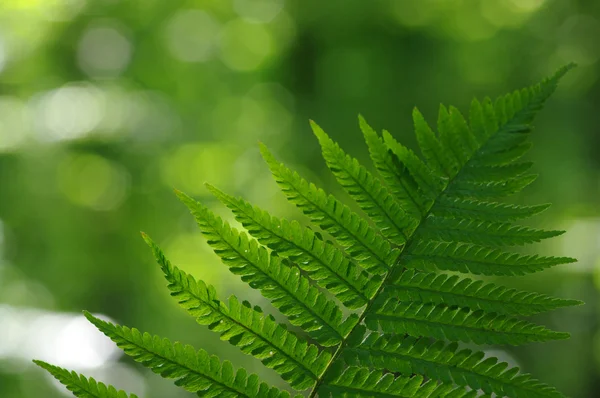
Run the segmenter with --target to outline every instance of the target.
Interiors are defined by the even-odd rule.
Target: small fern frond
[[[476,183],[497,182],[506,181],[521,176],[531,168],[533,164],[532,162],[522,162],[520,163],[514,163],[502,166],[477,166],[467,165],[461,173],[461,175],[457,177],[457,181],[462,181]]]
[[[450,178],[454,178],[459,169],[458,165],[450,151],[444,149],[433,131],[419,110],[415,107],[413,110],[413,121],[417,140],[422,153],[427,162],[428,166],[439,175],[447,182]]]
[[[168,282],[171,294],[185,310],[202,325],[207,325],[209,329],[220,334],[222,340],[226,340],[246,354],[256,357],[266,366],[273,369],[294,388],[301,390],[308,388],[325,369],[331,357],[330,353],[308,343],[277,323],[273,317],[265,315],[259,307],[252,307],[247,301],[241,302],[234,296],[229,297],[228,304],[220,301],[213,287],[195,279],[171,264],[166,258],[161,250],[146,234],[142,235],[152,250]]]
[[[485,356],[484,352],[460,349],[457,343],[446,344],[442,341],[432,341],[428,339],[397,335],[383,336],[375,332],[364,335],[364,329],[355,336],[363,336],[349,341],[349,347],[344,353],[344,361],[351,366],[356,365],[371,368],[382,369],[401,374],[420,374],[432,379],[445,383],[468,387],[502,397],[547,398],[565,398],[556,389],[534,379],[528,374],[520,373],[519,368],[509,367],[507,363],[499,362],[497,358]]]
[[[327,195],[324,191],[309,183],[300,176],[275,159],[265,146],[261,144],[261,152],[275,179],[290,202],[294,204],[317,225],[336,239],[358,263],[370,272],[377,274],[385,273],[397,259],[399,253],[398,249],[392,249],[389,243],[361,217],[331,195]]]
[[[411,233],[415,223],[415,219],[406,214],[398,201],[376,179],[370,172],[355,159],[346,154],[317,124],[311,121],[312,128],[321,145],[323,155],[327,164],[340,184],[373,221],[381,234],[397,245],[403,244]]]
[[[415,184],[406,171],[406,170],[375,131],[365,120],[362,116],[359,116],[359,124],[362,131],[369,150],[370,157],[377,170],[384,181],[390,193],[394,195],[408,214],[413,217],[421,217],[427,210],[428,206]]]
[[[451,217],[443,217],[430,215],[425,226],[419,229],[414,237],[426,241],[461,242],[492,246],[504,246],[523,245],[536,242],[561,235],[565,231],[547,231],[520,226],[509,223],[497,223],[485,221],[468,219],[462,219]]]
[[[443,179],[442,176],[435,175],[429,168],[413,151],[396,141],[388,131],[384,130],[383,135],[384,142],[393,156],[398,168],[405,171],[404,173],[413,183],[417,190],[415,193],[425,198],[424,203],[426,203],[426,211],[444,189]]]
[[[479,344],[501,344],[520,345],[532,342],[542,342],[569,338],[569,333],[556,332],[526,321],[480,310],[473,311],[468,308],[440,304],[413,302],[399,302],[394,298],[387,300],[382,296],[365,317],[365,324],[370,330],[377,331],[381,328],[385,333],[406,334],[417,337],[422,336],[453,341],[472,342]]]
[[[296,326],[300,327],[306,331],[322,345],[329,346],[337,344],[343,340],[359,319],[355,313],[345,319],[335,302],[330,300],[313,285],[310,280],[302,275],[297,267],[286,264],[281,258],[270,254],[265,247],[258,245],[256,241],[232,228],[204,206],[181,192],[177,192],[178,196],[188,207],[209,243],[227,266],[231,272],[237,275],[252,288],[257,289]]]
[[[436,204],[435,208],[430,214],[435,216],[448,217],[454,217],[460,219],[467,219],[494,222],[508,222],[531,217],[544,211],[550,207],[550,204],[534,205],[529,206],[501,203],[446,197],[441,197]]]
[[[69,371],[63,368],[55,366],[39,360],[33,360],[34,363],[47,371],[77,397],[82,398],[139,398],[134,394],[129,394],[112,386],[108,386],[91,378],[87,378],[73,371]]]
[[[426,271],[432,271],[436,269],[447,271],[454,271],[479,275],[497,275],[502,276],[523,275],[540,271],[557,265],[575,262],[576,260],[565,257],[546,257],[535,255],[521,255],[479,245],[431,241],[420,241],[405,250],[405,254],[402,258],[402,265],[406,267]]]
[[[380,370],[372,370],[368,368],[355,366],[345,367],[339,362],[332,365],[330,374],[320,391],[326,397],[364,398],[369,397],[392,398],[435,398],[439,397],[454,398],[473,398],[477,396],[476,391],[468,392],[462,388],[455,388],[450,384],[438,384],[434,381],[424,382],[423,376],[414,376],[410,377],[404,376],[395,377],[393,374],[384,372]]]
[[[196,351],[192,346],[179,343],[172,343],[168,339],[147,333],[103,321],[86,312],[84,316],[103,333],[112,340],[130,357],[165,378],[174,379],[176,385],[186,390],[197,394],[202,397],[259,398],[267,396],[275,398],[290,398],[289,392],[281,391],[260,381],[257,375],[248,375],[244,369],[235,370],[229,361],[221,362],[216,356],[212,356],[203,350]]]
[[[524,175],[501,181],[481,182],[458,180],[447,189],[447,196],[462,199],[475,199],[479,200],[500,199],[518,193],[537,179],[537,175]]]
[[[467,278],[461,278],[456,275],[451,276],[434,272],[430,273],[418,272],[414,270],[406,270],[403,272],[399,272],[390,278],[383,294],[388,297],[394,297],[401,302],[418,302],[440,304],[464,307],[508,315],[520,315],[527,316],[564,307],[582,305],[581,301],[556,298],[547,295],[531,292],[521,291],[494,284]]]
[[[240,198],[233,197],[224,193],[211,185],[206,184],[210,191],[225,205],[232,210],[236,218],[248,231],[255,238],[262,244],[277,252],[279,256],[288,258],[296,264],[321,286],[334,295],[349,309],[356,309],[366,304],[373,296],[381,284],[382,280],[379,276],[372,277],[364,270],[357,266],[340,250],[332,244],[323,240],[312,230],[302,226],[297,222],[278,218]]]
[[[497,150],[482,151],[479,155],[472,158],[471,163],[474,167],[500,167],[511,164],[523,157],[532,147],[532,142],[523,142],[519,144],[505,149],[499,148],[495,149]]]

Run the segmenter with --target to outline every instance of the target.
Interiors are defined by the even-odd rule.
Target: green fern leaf
[[[472,167],[500,167],[512,164],[513,163],[523,157],[530,149],[532,145],[530,142],[524,142],[522,143],[511,147],[507,149],[498,148],[497,150],[482,151],[477,155],[472,158],[471,163]]]
[[[483,183],[470,181],[456,180],[454,184],[447,190],[446,195],[451,197],[484,200],[502,198],[512,195],[519,192],[534,181],[538,175],[523,175],[502,181],[494,181]]]
[[[402,207],[413,217],[420,217],[426,212],[429,207],[426,199],[414,179],[405,167],[403,167],[398,158],[388,147],[383,140],[367,123],[363,117],[359,115],[359,124],[364,136],[369,149],[370,156],[376,168],[386,184],[390,193],[397,197]]]
[[[383,132],[383,138],[385,145],[389,148],[388,152],[394,155],[393,159],[397,159],[397,167],[405,171],[405,175],[409,176],[418,190],[416,193],[426,199],[425,202],[426,206],[424,210],[428,211],[434,201],[443,189],[443,180],[442,176],[436,176],[428,167],[414,152],[402,145],[394,139],[390,133],[385,130]]]
[[[371,368],[382,369],[403,374],[418,374],[450,384],[454,383],[460,386],[468,386],[476,390],[481,390],[488,394],[494,393],[500,396],[534,398],[565,398],[556,389],[534,379],[528,374],[520,373],[518,368],[512,368],[492,357],[485,358],[484,352],[465,349],[460,350],[457,343],[446,344],[440,340],[433,342],[427,339],[408,336],[383,336],[376,333],[365,334],[361,332],[356,336],[364,335],[349,342],[349,349],[344,352],[344,361],[349,365],[357,365]]]
[[[532,162],[522,162],[520,163],[514,163],[502,166],[477,166],[467,165],[457,178],[458,181],[476,183],[499,182],[506,181],[521,176],[531,168],[533,164]]]
[[[439,106],[437,125],[439,135],[439,139],[442,146],[449,154],[452,158],[456,167],[458,168],[457,173],[466,165],[472,155],[478,148],[480,144],[476,142],[476,140],[463,117],[457,109],[451,106],[449,110],[443,105]]]
[[[483,275],[523,275],[540,271],[557,265],[575,262],[576,260],[564,257],[545,257],[534,255],[522,255],[506,252],[493,248],[471,244],[429,241],[419,241],[407,249],[402,259],[402,266],[427,271],[431,271],[436,269]]]
[[[441,197],[430,213],[432,215],[450,218],[465,219],[494,222],[509,222],[534,216],[544,211],[551,206],[548,204],[528,206],[491,202],[445,197]]]
[[[429,167],[440,176],[446,183],[450,178],[454,178],[459,169],[459,164],[453,157],[450,152],[444,149],[435,134],[418,109],[414,107],[413,114],[413,121],[416,135],[419,146],[426,160]]]
[[[332,196],[308,182],[276,160],[265,146],[261,144],[261,153],[269,166],[277,182],[289,200],[299,208],[316,224],[335,238],[359,264],[370,272],[381,274],[387,271],[396,260],[400,251],[391,248],[389,243],[385,240],[362,218]]]
[[[219,300],[213,287],[195,279],[171,264],[160,249],[145,233],[144,238],[152,250],[169,284],[172,296],[202,325],[207,325],[209,329],[220,334],[221,338],[240,348],[243,352],[259,359],[268,367],[273,369],[294,388],[301,390],[308,388],[325,369],[331,357],[329,353],[307,343],[276,322],[272,316],[265,316],[259,307],[253,307],[246,301],[240,303],[236,296],[231,296],[227,304]]]
[[[569,338],[569,333],[556,332],[526,321],[480,310],[473,311],[468,308],[464,308],[442,304],[411,302],[399,302],[394,298],[387,300],[381,295],[380,302],[375,304],[365,318],[365,324],[370,329],[376,331],[380,328],[385,332],[399,334],[405,333],[415,337],[424,336],[453,341],[472,342],[479,344],[502,344],[519,345],[534,342],[541,342]]]
[[[464,307],[475,310],[479,309],[489,312],[508,315],[531,315],[564,307],[582,305],[581,301],[561,299],[537,293],[516,290],[497,285],[493,283],[486,283],[480,280],[475,281],[468,278],[461,278],[455,275],[449,276],[444,274],[416,272],[415,270],[407,270],[398,273],[391,277],[384,293],[386,297],[393,298],[403,302],[418,302],[440,304]]]
[[[432,398],[436,397],[471,398],[476,396],[476,392],[467,392],[461,388],[454,388],[450,385],[444,384],[439,385],[433,381],[424,382],[423,377],[419,376],[408,377],[404,376],[395,377],[391,374],[376,370],[372,371],[367,368],[356,367],[352,366],[345,368],[339,363],[332,365],[330,375],[321,389],[321,394],[326,397],[349,397],[363,398],[370,397],[393,398]]]
[[[103,321],[86,312],[84,316],[103,333],[112,340],[130,357],[165,378],[174,379],[176,385],[203,397],[260,398],[268,396],[275,398],[290,398],[289,392],[281,391],[260,381],[256,375],[248,375],[244,369],[234,370],[230,362],[226,361],[222,362],[215,356],[211,356],[204,350],[195,350],[192,346],[179,343],[172,343],[167,339],[141,332],[136,329],[114,325],[108,322]]]
[[[238,221],[261,243],[275,251],[278,255],[292,260],[313,279],[335,296],[350,309],[356,309],[366,304],[373,296],[383,281],[380,277],[372,277],[362,269],[354,264],[343,252],[330,243],[322,240],[315,232],[308,228],[303,227],[297,222],[279,218],[272,216],[267,212],[251,205],[243,199],[230,196],[207,184],[208,188],[222,202],[233,211]]]
[[[344,339],[359,319],[355,313],[344,319],[342,313],[335,302],[328,299],[301,274],[298,268],[288,265],[279,257],[269,254],[265,248],[257,244],[255,240],[248,238],[246,234],[238,232],[211,212],[206,207],[179,191],[178,196],[188,207],[196,219],[201,230],[215,251],[234,274],[238,275],[253,288],[259,289],[266,298],[270,299],[274,306],[287,316],[291,323],[302,328],[313,336],[321,345],[330,346],[337,344]]]
[[[77,397],[82,398],[139,398],[134,394],[129,394],[121,390],[117,391],[115,387],[106,385],[91,378],[87,378],[83,376],[60,367],[54,366],[42,361],[34,360],[34,363],[47,371]]]
[[[414,226],[414,218],[406,214],[398,202],[376,179],[370,172],[355,159],[346,154],[317,124],[311,121],[311,126],[321,145],[323,154],[327,164],[339,182],[367,215],[371,218],[378,227],[380,233],[393,242],[399,245],[405,242],[407,237],[411,233]]]
[[[508,223],[494,223],[486,221],[429,215],[426,225],[418,230],[414,237],[426,241],[430,240],[434,241],[457,242],[472,243],[480,245],[499,246],[503,246],[522,245],[536,242],[561,235],[565,231],[547,231],[518,226]]]

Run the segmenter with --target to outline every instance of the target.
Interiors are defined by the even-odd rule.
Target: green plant
[[[518,161],[530,147],[531,121],[557,86],[558,80],[571,68],[570,64],[542,83],[498,98],[472,102],[467,121],[456,108],[440,106],[436,135],[416,108],[413,113],[415,130],[424,161],[385,132],[381,136],[359,117],[373,163],[382,181],[349,156],[315,124],[311,123],[329,169],[362,210],[360,214],[290,170],[261,145],[262,154],[285,195],[310,218],[311,228],[273,216],[241,199],[207,186],[233,213],[249,234],[235,230],[200,203],[178,191],[177,195],[190,209],[205,237],[231,271],[260,292],[301,332],[297,334],[247,302],[233,297],[221,302],[214,288],[181,271],[167,260],[158,246],[144,234],[167,280],[173,297],[199,322],[279,374],[296,391],[306,391],[309,397],[474,397],[482,394],[515,397],[563,397],[557,390],[481,352],[460,348],[458,343],[518,345],[567,338],[569,334],[552,331],[519,317],[582,303],[518,290],[439,271],[480,275],[521,276],[575,260],[504,252],[503,247],[533,243],[562,233],[528,228],[511,223],[542,212],[548,205],[526,206],[499,203],[495,201],[521,190],[536,178],[526,173],[532,163]],[[100,320],[86,312],[86,317],[129,356],[188,391],[209,397],[287,397],[290,393],[268,386],[255,377],[201,350]],[[126,393],[46,363],[36,361],[79,397],[128,397]]]

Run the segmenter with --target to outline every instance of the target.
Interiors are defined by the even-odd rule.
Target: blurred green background
[[[3,0],[0,9],[0,397],[63,397],[65,392],[29,361],[35,357],[83,372],[147,398],[191,396],[126,359],[79,314],[83,308],[107,316],[114,321],[202,347],[281,385],[278,377],[189,319],[169,296],[159,271],[138,233],[146,230],[164,249],[174,264],[216,286],[222,298],[233,293],[271,310],[265,300],[226,271],[201,237],[186,209],[171,192],[175,187],[203,200],[228,220],[232,217],[210,197],[202,184],[206,181],[287,217],[300,216],[281,196],[259,156],[257,141],[265,142],[279,158],[331,192],[342,193],[328,173],[306,121],[314,119],[351,154],[365,161],[368,157],[356,119],[359,112],[378,130],[385,128],[410,147],[415,148],[410,115],[415,104],[432,121],[440,101],[466,110],[472,96],[496,95],[537,82],[563,64],[574,60],[580,66],[565,78],[553,99],[539,116],[530,155],[541,177],[514,201],[529,204],[553,202],[554,206],[529,224],[569,230],[568,234],[537,246],[542,252],[576,257],[581,261],[530,277],[503,281],[514,286],[587,301],[587,306],[553,312],[535,319],[551,327],[572,332],[572,340],[510,349],[494,348],[488,350],[574,397],[600,397],[600,331],[598,323],[600,276],[600,173],[598,104],[600,100],[600,2],[592,0],[498,0],[338,1],[230,0],[208,1],[145,0]]]

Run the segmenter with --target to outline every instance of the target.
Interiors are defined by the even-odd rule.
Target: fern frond
[[[476,140],[460,111],[452,106],[448,110],[444,105],[440,105],[438,113],[437,126],[440,142],[443,148],[448,151],[459,171],[465,166],[474,152],[479,148],[480,144]]]
[[[362,218],[332,196],[308,182],[274,158],[265,146],[261,144],[261,152],[277,182],[288,199],[304,212],[313,222],[336,239],[358,263],[370,272],[378,274],[385,273],[397,259],[400,251],[391,248],[390,244]]]
[[[523,275],[540,271],[557,265],[575,262],[576,260],[565,257],[546,257],[535,255],[520,255],[516,253],[509,253],[493,248],[471,244],[464,244],[452,242],[419,241],[410,246],[402,257],[402,265],[406,267],[426,271],[431,271],[436,269],[481,275],[502,275],[506,276],[517,275]]]
[[[416,193],[424,198],[425,210],[428,211],[433,202],[442,191],[444,186],[442,177],[435,175],[423,161],[412,151],[403,145],[396,141],[388,131],[383,130],[383,139],[385,144],[397,160],[397,167],[405,171],[405,175],[413,181],[413,185],[417,187]]]
[[[195,279],[171,264],[166,258],[161,250],[147,235],[143,234],[145,240],[151,248],[168,282],[171,294],[185,310],[202,325],[207,325],[209,329],[220,334],[222,339],[241,349],[244,353],[258,358],[266,366],[273,369],[295,389],[302,390],[309,387],[325,369],[331,357],[330,353],[308,343],[289,331],[282,325],[278,324],[272,316],[266,316],[258,306],[252,307],[247,301],[241,302],[234,296],[229,297],[228,304],[220,301],[213,287]]]
[[[483,183],[471,181],[456,180],[452,186],[447,189],[446,195],[450,197],[484,200],[504,198],[505,197],[518,193],[534,181],[538,175],[523,175],[502,181],[492,181]]]
[[[288,265],[279,257],[269,254],[265,247],[258,245],[256,241],[232,228],[204,206],[183,193],[177,192],[179,197],[189,209],[195,218],[202,232],[207,238],[209,244],[234,274],[238,275],[253,288],[259,289],[264,296],[289,319],[290,323],[307,331],[322,345],[331,346],[343,340],[359,319],[355,313],[344,319],[341,311],[334,301],[329,300],[307,278],[302,275],[297,267]]]
[[[422,153],[426,160],[429,167],[447,182],[450,178],[454,178],[460,168],[458,163],[451,154],[450,151],[445,150],[433,131],[422,115],[416,107],[413,110],[413,122],[418,143]]]
[[[424,382],[423,376],[416,376],[408,377],[404,376],[396,377],[390,373],[361,367],[350,366],[345,368],[339,363],[332,365],[330,375],[321,389],[320,396],[331,397],[348,397],[365,398],[369,397],[392,398],[434,398],[438,397],[467,398],[475,398],[476,392],[468,392],[461,388],[455,388],[450,384],[438,384],[434,381]]]
[[[426,200],[421,193],[416,182],[402,165],[397,157],[388,147],[383,140],[367,123],[363,117],[359,115],[359,124],[364,136],[369,149],[370,156],[377,170],[385,182],[388,189],[399,201],[404,209],[413,217],[420,217],[427,211],[428,207]]]
[[[542,294],[517,290],[494,284],[467,278],[461,278],[456,275],[451,276],[434,272],[433,273],[415,272],[415,270],[407,270],[398,273],[391,277],[383,294],[390,298],[394,297],[398,300],[404,302],[417,302],[441,304],[464,307],[474,310],[480,309],[489,312],[508,315],[531,315],[564,307],[582,305],[581,301],[556,298]]]
[[[175,384],[202,397],[261,398],[267,396],[277,398],[289,398],[290,394],[285,391],[281,391],[260,381],[257,375],[247,375],[245,369],[235,370],[229,361],[221,362],[215,355],[211,356],[204,350],[195,350],[192,346],[179,343],[172,343],[168,339],[146,333],[142,333],[137,330],[103,321],[86,312],[84,316],[103,333],[112,340],[130,357],[165,378],[176,379]]]
[[[550,207],[550,204],[534,205],[532,206],[508,204],[495,202],[487,202],[481,201],[447,197],[441,197],[430,213],[431,215],[451,218],[466,219],[494,222],[509,222],[534,216],[544,211]]]
[[[264,245],[277,252],[278,256],[289,258],[324,288],[334,295],[345,305],[351,309],[356,309],[366,304],[373,296],[381,284],[382,280],[379,276],[373,277],[356,265],[340,250],[332,244],[323,240],[312,230],[304,227],[295,221],[278,218],[240,198],[236,198],[226,194],[211,185],[206,184],[210,191],[224,204],[231,209],[237,219],[248,231],[255,238]]]
[[[436,241],[473,243],[478,245],[501,246],[523,245],[536,242],[561,235],[565,231],[548,231],[530,228],[507,223],[495,223],[486,221],[429,215],[426,224],[415,233],[415,238],[427,241],[431,240]]]
[[[523,162],[519,163],[513,163],[502,166],[479,166],[467,165],[457,178],[458,181],[462,181],[474,183],[499,182],[506,181],[520,176],[527,172],[532,167],[533,163],[531,162]]]
[[[530,142],[523,142],[519,144],[506,149],[499,148],[495,150],[482,150],[479,155],[472,158],[471,163],[474,167],[499,167],[511,164],[520,159],[531,149],[532,145]]]
[[[386,333],[400,334],[405,333],[415,337],[424,336],[453,341],[472,342],[479,344],[502,344],[519,345],[531,342],[541,342],[569,338],[569,333],[556,332],[526,321],[480,310],[473,311],[468,308],[464,308],[442,304],[411,302],[398,302],[394,297],[387,300],[382,296],[365,317],[365,323],[368,328],[374,331],[381,329]]]
[[[391,336],[383,336],[374,332],[366,335],[362,330],[349,343],[349,347],[344,353],[344,361],[349,365],[357,365],[370,368],[382,369],[403,374],[418,374],[449,384],[453,383],[502,397],[545,398],[565,398],[556,389],[540,382],[528,374],[520,373],[518,368],[509,366],[493,357],[485,358],[484,352],[467,349],[460,349],[457,343],[445,343],[439,340],[433,342],[428,339],[397,335]]]
[[[91,378],[88,378],[73,371],[69,371],[63,368],[55,366],[39,360],[33,360],[34,363],[47,371],[77,397],[82,398],[139,398],[134,394],[129,394],[112,386],[108,386]]]
[[[377,226],[380,233],[393,242],[399,245],[404,243],[414,227],[415,219],[406,213],[395,198],[380,184],[370,172],[355,159],[346,154],[317,124],[311,121],[311,126],[321,145],[323,155],[328,166],[340,184],[374,222]]]
[[[575,64],[569,64],[562,68],[550,78],[545,80],[540,84],[499,97],[493,105],[493,113],[490,109],[482,113],[477,106],[471,106],[472,119],[483,119],[485,124],[490,126],[487,131],[487,136],[490,137],[486,146],[476,154],[472,160],[473,165],[500,166],[514,162],[527,152],[531,145],[527,140],[527,133],[531,131],[531,123],[537,113],[543,106],[546,101],[555,90],[559,81],[567,72],[573,68]],[[486,108],[491,108],[491,101],[486,99]]]

